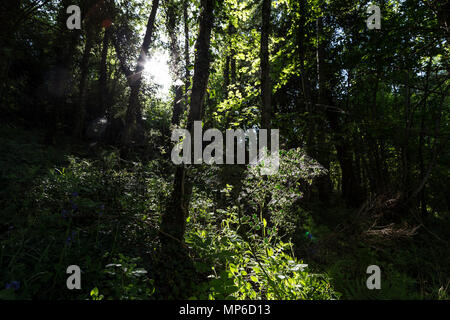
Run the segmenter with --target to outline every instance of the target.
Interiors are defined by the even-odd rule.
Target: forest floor
[[[2,126],[0,137],[0,205],[1,209],[0,232],[1,249],[0,256],[0,284],[20,281],[20,290],[0,290],[0,298],[17,299],[90,299],[113,298],[117,299],[210,298],[212,286],[217,298],[226,297],[240,282],[232,282],[230,278],[245,280],[249,276],[257,283],[257,275],[248,275],[240,269],[235,247],[220,247],[218,242],[235,237],[234,232],[214,239],[214,225],[223,226],[210,216],[210,210],[221,216],[220,221],[227,221],[226,205],[214,200],[223,199],[227,187],[233,188],[233,182],[223,184],[216,190],[208,190],[205,194],[217,194],[217,198],[205,196],[200,190],[192,196],[191,217],[187,224],[186,241],[191,263],[173,261],[170,265],[159,254],[158,226],[173,182],[170,166],[165,160],[145,162],[122,160],[112,148],[91,148],[61,136],[55,146],[43,145],[44,133],[11,126]],[[314,199],[301,202],[298,210],[302,217],[301,223],[294,226],[291,251],[301,262],[308,263],[310,272],[324,274],[335,293],[323,287],[321,298],[365,299],[448,299],[450,258],[447,245],[449,221],[438,218],[421,221],[435,233],[431,234],[422,226],[412,236],[400,238],[367,238],[353,226],[358,209],[345,208],[336,195],[326,207]],[[66,289],[66,267],[71,264],[80,265],[83,272],[83,290],[74,292]],[[379,265],[382,271],[382,290],[368,290],[366,285],[368,265]],[[261,284],[245,289],[246,298],[268,297],[271,292],[263,290]],[[167,279],[171,267],[180,274],[175,283],[161,284],[161,279]],[[211,266],[217,276],[215,286],[210,280]],[[242,251],[242,264],[248,263],[247,251]],[[229,277],[224,276],[223,271],[229,271]]]

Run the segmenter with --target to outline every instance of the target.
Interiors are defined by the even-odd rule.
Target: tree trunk
[[[188,0],[184,0],[183,5],[183,9],[184,31],[184,48],[185,70],[185,87],[184,85],[185,90],[184,95],[185,93],[185,107],[189,106],[188,105],[188,94],[190,83],[190,48],[189,33],[188,6],[189,2]]]
[[[324,57],[325,53],[324,44],[322,40],[322,27],[322,18],[318,18],[316,22],[316,32],[317,42],[316,59],[318,91],[317,103],[315,107],[315,113],[321,114],[320,116],[313,134],[317,136],[317,142],[314,148],[316,152],[315,157],[316,155],[318,161],[326,170],[330,170],[330,149],[329,144],[326,140],[325,128],[327,127],[326,118],[326,114],[323,114],[324,107],[331,104],[331,94],[326,87],[327,83],[325,68]],[[330,176],[329,174],[322,176],[318,178],[319,199],[325,204],[329,204],[332,187]]]
[[[310,111],[311,103],[308,83],[308,79],[305,68],[305,38],[304,33],[305,35],[306,13],[306,0],[299,0],[299,11],[300,17],[297,38],[298,36],[298,50],[300,63],[300,67],[301,77],[300,75],[304,102],[306,106],[306,111]]]
[[[83,132],[86,113],[86,100],[87,98],[86,93],[87,79],[89,71],[89,58],[93,44],[93,36],[92,30],[88,30],[86,37],[85,47],[80,67],[81,73],[79,88],[79,93],[78,104],[76,112],[74,131],[73,133],[75,138],[80,138],[83,136]]]
[[[432,59],[430,56],[427,68],[425,87],[424,98],[424,105],[422,110],[421,119],[420,131],[419,142],[419,151],[418,149],[419,160],[420,180],[423,181],[425,176],[425,167],[424,162],[423,149],[425,141],[424,137],[425,135],[425,118],[427,111],[427,106],[429,83],[429,79]],[[425,190],[425,186],[420,192],[420,208],[422,216],[425,216],[427,212],[427,208],[426,207],[427,203]]]
[[[167,31],[169,36],[170,44],[170,67],[172,75],[174,82],[175,97],[173,102],[173,106],[172,125],[178,125],[179,123],[183,108],[182,102],[183,94],[183,86],[177,83],[177,80],[181,80],[183,78],[181,66],[181,58],[180,49],[178,45],[178,40],[177,36],[176,23],[178,19],[175,6],[176,4],[172,1],[168,1],[167,6]]]
[[[404,114],[405,124],[405,137],[401,149],[403,169],[403,175],[402,179],[403,185],[403,190],[408,198],[409,197],[411,184],[410,155],[409,141],[411,125],[412,115],[413,111],[411,109],[411,91],[409,85],[406,85],[405,92],[405,110]],[[409,83],[409,72],[407,75],[407,79],[406,83]]]
[[[236,57],[235,59],[236,53],[234,43],[232,38],[236,32],[234,25],[231,22],[229,31],[230,41],[230,68],[231,84],[235,84],[237,80],[236,71]]]
[[[228,98],[228,94],[230,82],[230,59],[231,61],[230,54],[226,57],[225,61],[225,65],[223,74],[224,82],[225,98]]]
[[[108,99],[107,80],[107,57],[109,45],[109,41],[111,33],[111,29],[105,26],[102,48],[100,68],[99,85],[99,90],[100,110],[102,115],[107,111],[108,107],[107,103]]]
[[[146,63],[154,29],[154,25],[159,4],[159,0],[154,0],[153,3],[151,12],[148,21],[146,31],[137,64],[134,73],[130,76],[129,82],[131,90],[129,99],[129,103],[126,114],[125,125],[121,140],[122,145],[126,146],[130,144],[132,135],[136,125],[137,120],[141,117],[141,108],[139,100],[139,96],[142,80],[142,73],[145,67],[145,63]]]
[[[272,110],[271,101],[271,81],[270,76],[269,53],[269,43],[270,27],[271,5],[271,0],[263,0],[262,5],[262,13],[261,36],[260,58],[261,62],[261,85],[262,107],[261,127],[266,129],[270,129],[271,117]]]
[[[213,12],[215,0],[202,0],[202,6],[203,10],[200,20],[200,26],[196,46],[193,83],[191,95],[190,108],[187,127],[193,138],[193,125],[194,121],[201,120],[202,109],[209,75],[210,55],[209,51],[210,45],[210,39],[214,16]],[[189,200],[192,188],[192,184],[187,177],[187,169],[182,165],[177,167],[174,182],[174,187],[169,204],[162,218],[161,227],[161,240],[165,249],[173,246],[180,247],[184,240],[185,225],[188,214]]]
[[[46,143],[50,144],[54,144],[60,122],[62,122],[64,113],[72,112],[72,110],[68,110],[67,99],[71,92],[71,87],[74,59],[74,54],[79,43],[80,34],[80,30],[68,30],[66,26],[67,15],[65,9],[72,3],[68,0],[64,0],[61,4],[61,8],[58,12],[57,21],[57,25],[61,31],[58,35],[57,41],[55,41],[54,52],[56,58],[50,73],[49,87],[48,87],[51,98],[51,104],[49,109],[47,110],[44,124],[46,129],[45,138]]]

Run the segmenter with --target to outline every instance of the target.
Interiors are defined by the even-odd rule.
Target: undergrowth
[[[349,213],[341,209],[333,219],[302,204],[302,198],[314,179],[324,170],[299,150],[283,151],[279,174],[265,177],[258,174],[259,167],[233,167],[226,170],[236,170],[236,179],[223,180],[234,175],[217,166],[193,168],[192,176],[202,182],[193,190],[185,240],[185,248],[192,270],[182,264],[170,266],[160,255],[158,232],[160,220],[172,188],[173,175],[170,163],[161,160],[145,162],[122,160],[115,149],[96,149],[94,156],[42,145],[38,134],[8,127],[0,142],[1,194],[0,249],[0,299],[160,299],[165,297],[190,299],[415,299],[432,298],[447,299],[448,259],[442,244],[431,242],[423,232],[417,239],[381,250],[362,245],[343,243],[343,253],[329,252],[320,247],[320,240],[332,232],[335,220]],[[367,290],[365,267],[377,263],[382,269],[382,291]],[[79,265],[82,271],[82,290],[67,290],[68,265]],[[186,282],[163,284],[157,282],[163,272],[180,272]]]

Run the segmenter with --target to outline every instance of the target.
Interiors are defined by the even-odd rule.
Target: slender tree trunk
[[[235,84],[237,80],[237,76],[236,71],[237,73],[236,66],[236,52],[234,44],[233,38],[236,32],[234,25],[231,22],[229,30],[230,42],[230,70],[231,84]]]
[[[185,87],[184,85],[185,90],[184,95],[185,93],[185,107],[189,106],[188,105],[189,100],[188,93],[190,85],[190,49],[189,29],[189,25],[188,6],[189,2],[188,0],[184,0],[183,5],[183,9],[184,31],[184,48],[185,70]]]
[[[230,55],[227,55],[226,59],[225,60],[225,64],[223,76],[224,80],[224,86],[225,94],[225,98],[228,98],[228,94],[230,82],[230,59],[231,61]]]
[[[424,98],[424,105],[422,111],[420,128],[419,145],[418,156],[419,154],[419,171],[420,169],[419,177],[422,182],[425,177],[425,169],[423,151],[425,140],[424,142],[425,128],[425,117],[427,113],[427,102],[429,93],[428,88],[429,90],[429,80],[430,72],[432,61],[432,57],[430,57],[427,68],[425,87]],[[420,204],[420,208],[422,216],[425,216],[427,212],[427,207],[426,209],[427,204],[426,193],[425,194],[426,187],[424,186],[420,192],[419,197]]]
[[[304,102],[306,106],[306,111],[310,111],[311,106],[310,95],[308,84],[308,79],[305,68],[305,35],[306,13],[306,0],[299,0],[299,13],[300,15],[298,31],[298,46],[300,65],[302,91],[303,93]]]
[[[200,20],[200,27],[196,45],[196,51],[194,67],[194,73],[187,127],[193,138],[193,122],[201,119],[204,99],[209,75],[210,55],[209,51],[210,45],[210,39],[214,16],[213,15],[215,0],[202,0],[202,12]],[[185,225],[188,214],[189,201],[192,188],[192,183],[187,176],[187,170],[183,165],[177,167],[174,182],[174,187],[169,204],[162,218],[161,227],[161,240],[165,249],[173,246],[178,247],[184,242]]]
[[[2,28],[0,28],[0,48],[11,48],[13,43],[12,39],[14,38],[15,32],[17,28],[17,24],[15,24],[13,19],[8,19],[8,17],[13,16],[17,16],[21,13],[20,6],[20,1],[7,1],[4,3],[2,3],[3,8],[0,12],[0,21],[2,21]],[[7,91],[9,86],[8,83],[9,75],[10,57],[6,56],[6,51],[0,50],[0,77],[3,81],[0,84],[0,103],[2,103]]]
[[[81,73],[79,88],[79,93],[78,104],[76,112],[76,117],[74,129],[74,136],[80,139],[83,135],[83,132],[86,113],[86,107],[87,95],[86,91],[87,83],[87,79],[89,71],[89,61],[91,50],[93,46],[93,38],[94,36],[92,30],[88,30],[86,37],[85,47],[80,67]]]
[[[266,129],[270,129],[271,124],[271,115],[272,111],[271,100],[271,81],[270,76],[269,53],[269,43],[270,27],[271,5],[271,0],[262,0],[262,13],[261,36],[260,58],[261,62],[261,86],[262,106],[262,110],[261,127]]]
[[[228,47],[229,51],[226,57],[223,78],[224,76],[224,82],[225,98],[228,98],[230,84],[236,84],[236,62],[235,55],[236,55],[234,46],[233,41],[233,37],[236,31],[234,26],[231,21],[228,24],[228,38],[229,36]]]
[[[377,139],[372,136],[371,132],[366,131],[367,141],[369,146],[368,155],[370,166],[370,172],[372,179],[373,183],[372,192],[376,194],[386,191],[386,181],[383,175],[383,166],[382,161],[380,158],[379,145]],[[374,86],[372,91],[372,95],[371,112],[372,112],[371,116],[376,122],[378,118],[378,111],[377,95],[379,87],[379,82],[380,78],[378,72],[376,72],[374,82]],[[369,129],[371,127],[366,127]]]
[[[108,107],[107,103],[108,99],[107,80],[107,59],[110,37],[111,33],[111,29],[105,26],[102,48],[100,68],[99,85],[99,95],[101,114],[103,114],[107,111]]]
[[[314,129],[313,108],[312,110],[313,103],[309,81],[310,81],[305,67],[306,63],[305,53],[307,40],[305,39],[306,27],[307,7],[306,0],[299,0],[298,5],[299,19],[297,33],[297,39],[298,53],[300,65],[300,77],[302,93],[302,97],[299,94],[298,103],[299,112],[303,113],[307,111],[306,132],[306,151],[311,154],[315,154],[312,147],[314,139]],[[301,137],[298,142],[302,143]]]
[[[86,1],[82,3],[86,6],[83,11],[83,18],[86,31],[86,39],[84,51],[80,67],[81,73],[79,88],[78,106],[75,115],[74,136],[80,139],[83,135],[85,125],[87,96],[87,89],[89,70],[89,63],[91,51],[95,43],[100,28],[102,16],[102,12],[105,12],[104,1],[95,3],[92,1]]]
[[[443,146],[443,150],[444,149],[448,140],[448,135],[444,137],[444,139],[440,138],[440,131],[441,119],[443,115],[442,111],[450,86],[447,86],[443,95],[442,95],[440,104],[438,109],[435,115],[434,144],[432,153],[432,157],[429,164],[425,174],[419,185],[415,190],[410,193],[410,195],[406,201],[407,204],[418,195],[422,191],[426,184],[436,164],[438,155],[441,150],[439,150],[439,144]]]
[[[159,4],[159,0],[154,0],[153,3],[151,12],[148,21],[146,31],[137,64],[134,72],[131,76],[129,80],[131,92],[130,91],[129,103],[126,114],[125,125],[121,140],[122,145],[126,146],[130,144],[131,138],[136,125],[137,120],[141,120],[141,108],[139,98],[142,80],[142,74],[148,57],[149,47],[150,47],[154,30],[154,25]]]
[[[71,4],[70,0],[63,0],[57,18],[57,25],[61,31],[58,35],[57,41],[55,41],[54,52],[56,58],[51,70],[49,85],[49,93],[51,97],[51,105],[47,112],[45,119],[45,126],[46,130],[45,139],[46,143],[55,144],[54,140],[58,130],[58,124],[63,121],[63,115],[73,111],[68,109],[67,98],[71,93],[71,84],[73,71],[74,55],[76,48],[79,43],[80,34],[80,30],[68,30],[66,26],[67,15],[65,9]]]
[[[409,197],[410,189],[411,185],[410,162],[410,154],[409,141],[411,125],[411,121],[412,113],[410,99],[411,97],[410,88],[408,84],[405,89],[405,109],[404,113],[405,125],[405,137],[401,149],[402,153],[403,171],[403,190],[405,193],[406,197]],[[409,72],[407,78],[407,83],[409,83]]]
[[[317,48],[316,52],[318,93],[317,103],[315,107],[315,113],[321,114],[316,126],[319,130],[315,130],[313,134],[317,136],[317,143],[315,147],[316,155],[318,161],[326,170],[330,170],[330,147],[328,142],[327,142],[325,129],[327,126],[326,121],[326,114],[323,114],[324,107],[330,104],[331,97],[326,87],[327,82],[325,68],[324,57],[325,53],[322,31],[322,18],[318,18],[316,22],[316,26]],[[324,203],[329,204],[332,188],[331,179],[329,174],[322,176],[318,178],[319,199]]]
[[[173,1],[167,1],[167,31],[169,36],[170,44],[170,66],[173,79],[175,83],[174,87],[175,93],[175,97],[173,103],[173,112],[171,124],[175,125],[179,124],[183,108],[182,100],[183,96],[183,87],[180,83],[179,85],[176,80],[180,80],[183,78],[181,66],[181,58],[180,49],[178,45],[178,41],[177,34],[176,25],[178,18],[176,11],[175,4]]]
[[[131,88],[131,80],[132,72],[128,66],[127,65],[125,57],[121,47],[121,45],[118,39],[119,34],[118,30],[114,28],[112,32],[113,34],[111,38],[114,49],[115,49],[116,55],[119,61],[120,71],[124,74],[127,79],[127,83]]]

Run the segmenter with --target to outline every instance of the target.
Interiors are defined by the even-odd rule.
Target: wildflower
[[[72,192],[71,196],[72,194],[72,198],[73,196],[75,198],[79,196],[78,192]]]
[[[76,233],[77,232],[73,231],[70,236],[66,239],[66,244],[70,244],[72,240],[73,241],[74,240]]]
[[[101,216],[102,216],[104,212],[103,213],[104,207],[103,203],[100,207],[100,211],[97,213]]]
[[[78,209],[78,208],[77,204],[73,203],[72,204],[72,209],[73,211],[77,211]]]
[[[5,288],[8,289],[13,289],[15,291],[19,289],[20,287],[20,282],[18,281],[13,281],[10,283],[6,283]]]
[[[68,214],[67,210],[63,209],[61,214],[63,218],[67,218]]]

